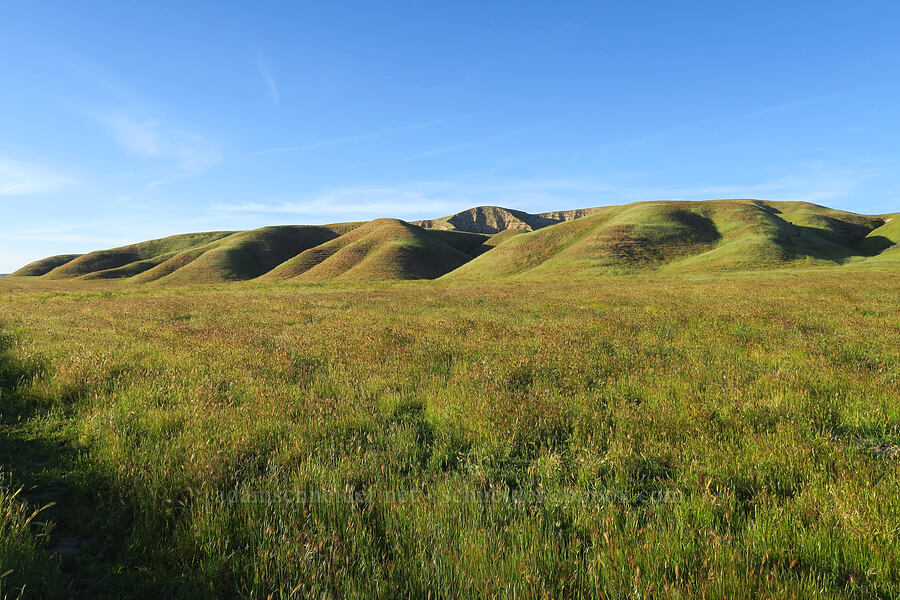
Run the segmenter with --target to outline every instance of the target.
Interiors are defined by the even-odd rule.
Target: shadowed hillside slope
[[[475,256],[477,256],[491,250],[508,239],[520,234],[526,233],[526,231],[521,229],[508,229],[489,236],[482,244],[474,249],[471,253]]]
[[[167,282],[216,282],[252,279],[264,274],[285,261],[306,250],[322,244],[358,227],[360,223],[343,223],[323,226],[274,226],[236,233],[216,243],[193,249],[173,257],[158,267],[159,280]]]
[[[430,235],[438,239],[445,244],[465,254],[474,256],[482,252],[484,248],[497,234],[476,233],[454,230],[448,230],[428,229]],[[521,231],[519,230],[509,230],[512,231]]]
[[[865,262],[873,266],[881,266],[891,263],[900,267],[900,213],[885,215],[884,224],[870,232],[857,246],[863,255],[871,256]]]
[[[412,279],[435,278],[453,270],[471,259],[469,255],[449,244],[473,248],[483,240],[479,237],[473,239],[450,237],[395,219],[378,219],[365,224],[342,236],[301,253],[280,265],[261,278],[266,279],[290,279],[299,281]]]
[[[723,200],[699,202],[650,202],[600,208],[590,215],[515,237],[477,258],[448,276],[462,278],[487,278],[516,276],[553,278],[629,272],[641,269],[663,269],[671,271],[692,271],[776,267],[802,260],[812,263],[838,264],[852,257],[870,254],[859,247],[871,232],[885,224],[885,218],[842,212],[807,203],[746,200]]]

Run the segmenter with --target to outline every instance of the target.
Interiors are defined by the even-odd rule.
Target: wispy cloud
[[[759,117],[774,113],[783,112],[797,109],[815,104],[824,100],[848,94],[849,90],[841,90],[782,102],[764,107],[746,114],[742,118],[750,119]]]
[[[721,118],[717,117],[706,118],[661,129],[614,141],[592,149],[592,151],[605,152],[631,147],[638,147],[689,131],[713,126],[722,127],[735,123],[767,116],[774,114],[796,110],[814,105],[825,100],[850,93],[847,89],[791,100],[769,105],[744,113]]]
[[[479,146],[509,139],[530,131],[549,125],[551,123],[539,123],[525,127],[522,127],[500,134],[492,136],[469,140],[433,149],[412,155],[403,160],[409,161],[418,160],[460,151]]]
[[[278,87],[267,61],[261,51],[257,51],[256,56],[256,64],[258,72],[266,87],[273,106],[278,107],[280,103],[280,97]]]
[[[322,190],[308,195],[266,202],[221,203],[208,206],[211,213],[235,215],[292,215],[298,219],[323,220],[362,219],[390,216],[409,220],[441,216],[479,205],[497,205],[536,212],[657,200],[701,200],[721,198],[753,198],[824,203],[838,207],[844,202],[849,202],[874,182],[900,173],[900,164],[864,165],[854,168],[839,168],[834,165],[811,163],[798,165],[792,171],[742,184],[679,186],[640,184],[637,176],[617,181],[586,178],[530,179],[494,179],[468,182],[450,181],[423,181],[392,185],[352,186]]]
[[[91,85],[100,96],[92,100],[90,106],[82,105],[83,100],[66,98],[64,106],[80,116],[100,125],[124,150],[133,155],[170,163],[168,178],[184,177],[201,173],[221,159],[220,149],[206,136],[187,128],[175,126],[159,115],[163,112],[135,89],[117,73],[89,57],[53,41],[45,40],[39,51],[61,68],[66,75],[76,77]]]
[[[624,148],[637,147],[653,142],[661,140],[675,134],[683,133],[714,121],[713,119],[705,119],[705,120],[678,125],[624,139],[617,140],[591,149],[596,152],[607,152]]]
[[[115,247],[153,237],[160,230],[145,226],[137,231],[127,223],[95,219],[88,222],[60,222],[50,221],[37,224],[33,227],[20,229],[10,228],[0,231],[0,272],[12,272],[25,265],[39,259],[57,254],[83,253],[98,249]]]
[[[20,50],[37,57],[49,67],[54,66],[60,70],[53,75],[63,78],[73,77],[89,84],[98,92],[120,104],[132,105],[140,102],[140,98],[133,88],[116,73],[92,58],[68,46],[61,44],[59,40],[45,37],[32,37],[32,42]],[[58,95],[53,98],[59,102],[60,108],[72,109],[78,107],[82,98],[71,95]]]
[[[290,215],[317,220],[366,219],[387,216],[408,219],[430,218],[480,205],[500,205],[527,210],[536,209],[549,210],[564,207],[573,208],[583,205],[586,197],[591,196],[595,205],[597,195],[604,193],[612,195],[617,188],[593,181],[573,179],[549,179],[545,180],[502,180],[464,183],[449,181],[423,181],[392,185],[350,186],[322,190],[307,196],[268,202],[218,203],[210,206],[209,210],[215,213],[269,215]]]
[[[449,210],[455,206],[454,202],[442,194],[442,188],[450,189],[451,185],[440,182],[424,182],[395,186],[353,186],[325,190],[311,195],[305,199],[294,199],[270,202],[220,203],[209,206],[210,210],[217,213],[273,215],[295,215],[316,220],[368,218],[391,216],[403,218],[410,217],[411,211],[420,210],[423,205],[428,206],[430,210]]]
[[[267,149],[249,153],[248,156],[259,156],[318,149],[363,141],[399,133],[407,132],[436,126],[448,122],[452,118],[443,118],[434,120],[387,128],[349,136],[331,138],[300,145],[289,146]]]
[[[173,162],[178,170],[175,176],[188,176],[202,173],[220,160],[221,154],[217,146],[201,135],[190,131],[165,127],[160,119],[135,116],[128,112],[120,111],[104,115],[100,119],[114,140],[124,149],[133,155]]]
[[[854,211],[866,211],[859,203],[860,195],[885,181],[895,181],[900,172],[900,162],[890,162],[849,165],[840,165],[824,162],[809,162],[787,167],[782,173],[743,183],[736,183],[689,186],[635,186],[623,185],[615,188],[613,193],[619,196],[621,202],[656,200],[696,200],[734,198],[754,198],[772,200],[799,201],[822,204]],[[879,200],[866,199],[865,203],[870,205],[869,211],[882,204]]]
[[[122,113],[106,115],[102,120],[117,143],[132,154],[148,157],[158,156],[161,150],[162,142],[158,120],[138,119]]]
[[[0,195],[26,195],[43,193],[58,189],[74,181],[72,178],[66,176],[47,166],[31,163],[0,156]]]
[[[793,172],[764,181],[752,187],[751,191],[758,196],[774,200],[785,200],[804,201],[814,203],[826,203],[837,208],[841,207],[843,202],[850,200],[875,185],[886,191],[880,184],[885,181],[895,181],[900,172],[900,162],[890,161],[886,162],[852,165],[841,165],[824,162],[812,162],[800,165]],[[850,211],[858,207],[846,206]]]
[[[0,240],[13,241],[46,241],[82,244],[86,243],[104,246],[113,245],[125,241],[120,238],[87,233],[75,227],[60,224],[56,225],[52,224],[34,228],[0,232]]]

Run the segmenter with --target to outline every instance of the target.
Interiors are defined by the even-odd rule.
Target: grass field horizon
[[[702,272],[659,270],[570,281],[532,279],[314,282],[254,280],[191,286],[124,286],[114,280],[58,280],[19,276],[0,280],[0,458],[0,597],[394,598],[398,597],[617,598],[774,597],[891,598],[900,594],[900,411],[896,393],[900,371],[900,276],[892,262],[860,260],[838,266]]]

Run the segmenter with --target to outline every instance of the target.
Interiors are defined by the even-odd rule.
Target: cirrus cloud
[[[100,120],[117,144],[129,153],[137,156],[174,162],[180,176],[197,175],[207,170],[221,159],[221,153],[218,147],[205,137],[194,132],[168,127],[163,124],[161,119],[140,117],[127,112],[114,112],[101,117]]]
[[[0,195],[28,195],[49,192],[60,188],[75,181],[48,166],[17,160],[8,157],[0,156]]]

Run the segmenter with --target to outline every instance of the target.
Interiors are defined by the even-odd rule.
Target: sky
[[[475,205],[495,205],[535,212],[653,200],[733,198],[800,200],[873,215],[900,210],[900,3],[895,0],[788,2],[484,2],[275,2],[0,0],[0,206],[6,225],[0,229],[0,274],[49,255],[90,251],[182,232],[241,229],[278,224],[313,224],[392,217],[410,220],[448,215]]]

